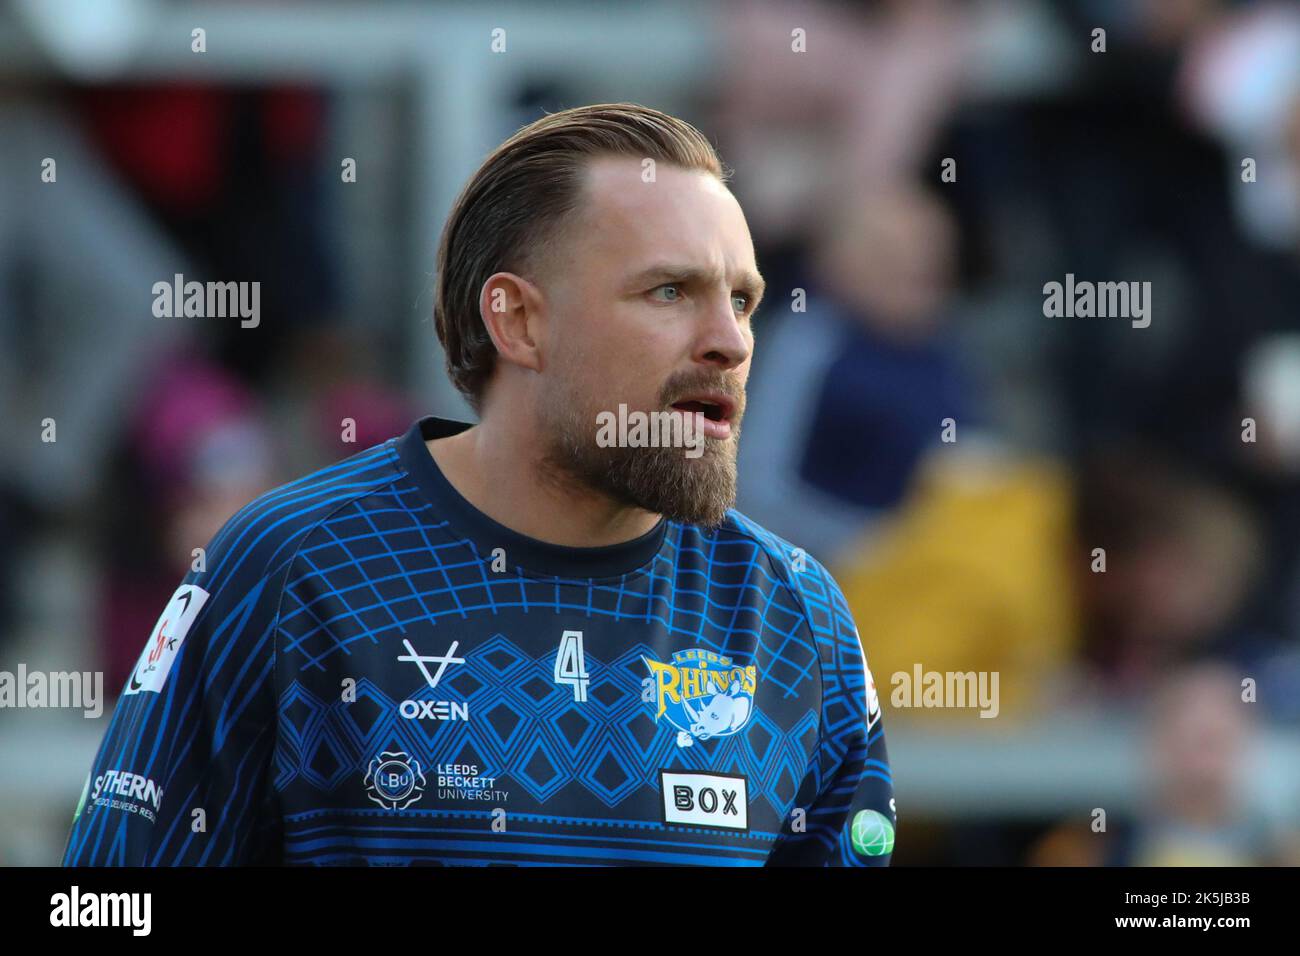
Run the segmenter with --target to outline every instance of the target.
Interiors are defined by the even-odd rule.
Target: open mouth
[[[730,399],[723,396],[703,396],[684,400],[673,403],[672,408],[691,414],[702,413],[708,421],[720,423],[729,422],[733,411],[733,405]]]
[[[733,416],[736,410],[736,403],[724,393],[697,393],[671,404],[673,409],[692,417],[691,422],[699,421],[700,428],[704,437],[720,441],[724,441],[733,437]],[[700,420],[693,419],[695,415],[703,416]]]

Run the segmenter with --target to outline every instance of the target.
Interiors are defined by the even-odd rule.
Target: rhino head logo
[[[690,736],[706,741],[714,736],[732,733],[744,725],[750,715],[751,703],[750,697],[738,695],[741,688],[741,681],[732,681],[728,691],[716,694],[697,707],[693,707],[688,700],[683,702],[690,721]]]

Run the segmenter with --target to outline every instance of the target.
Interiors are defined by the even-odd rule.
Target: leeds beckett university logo
[[[404,809],[419,800],[422,795],[426,781],[417,760],[402,752],[385,752],[372,759],[366,773],[365,780],[369,798],[386,809],[395,810]]]
[[[704,740],[736,733],[747,723],[752,713],[757,676],[756,665],[734,666],[731,658],[710,651],[691,649],[674,652],[671,663],[665,664],[642,656],[652,676],[643,680],[643,700],[655,702],[655,721],[665,717],[678,730],[677,743],[679,747],[690,747],[696,739]]]

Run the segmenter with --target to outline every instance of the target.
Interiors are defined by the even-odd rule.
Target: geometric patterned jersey
[[[887,865],[893,848],[895,812],[879,703],[854,623],[838,586],[816,561],[732,510],[717,529],[665,521],[643,537],[606,548],[565,548],[522,536],[474,509],[442,475],[424,443],[470,426],[430,416],[397,437],[259,497],[226,522],[164,610],[117,705],[91,770],[65,853],[64,865],[224,865],[256,863],[315,865]]]

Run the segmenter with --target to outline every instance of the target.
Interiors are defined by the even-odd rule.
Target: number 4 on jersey
[[[565,631],[561,637],[554,669],[554,679],[557,684],[573,686],[575,702],[586,702],[589,682],[589,675],[586,669],[583,645],[583,633],[579,631]]]

